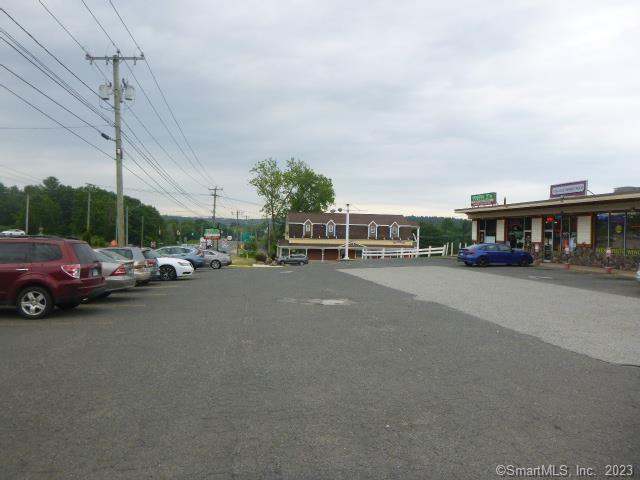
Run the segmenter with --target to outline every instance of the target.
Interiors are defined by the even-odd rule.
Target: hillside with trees
[[[425,216],[409,216],[408,218],[416,222],[420,225],[420,242],[421,246],[441,246],[448,242],[453,242],[456,246],[460,243],[471,243],[471,223],[469,220],[449,217]]]

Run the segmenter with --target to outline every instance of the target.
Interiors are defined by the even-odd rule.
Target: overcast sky
[[[253,218],[259,214],[258,198],[248,183],[250,167],[263,158],[299,158],[334,181],[338,207],[348,202],[364,212],[453,216],[453,209],[468,206],[470,194],[495,191],[510,202],[546,199],[550,184],[587,179],[592,193],[605,193],[620,185],[640,185],[640,4],[637,0],[491,1],[241,1],[113,1],[142,49],[199,160],[227,198],[220,199],[218,215],[229,216],[236,209]],[[24,185],[24,174],[40,179],[53,174],[66,184],[115,186],[115,163],[63,129],[15,129],[56,125],[0,88],[0,182]],[[126,110],[123,116],[165,170],[195,197],[183,201],[201,215],[212,202],[205,187],[211,184],[190,165],[197,164],[172,120],[146,66],[138,62],[133,71],[184,152],[180,151],[160,122],[125,66],[121,73],[137,88],[133,111],[173,158],[201,182],[182,173]],[[101,82],[99,73],[85,61],[83,52],[36,0],[9,0],[4,8],[85,82],[96,89]],[[114,48],[79,0],[42,0],[46,5],[94,56],[114,54]],[[104,122],[0,41],[1,62],[94,125]],[[125,56],[139,53],[107,0],[85,0]],[[0,81],[68,126],[83,125],[79,121],[1,68]],[[2,14],[0,25],[96,105],[98,100]],[[130,189],[154,189],[125,171],[125,192],[157,206],[162,213],[193,214],[160,195]],[[114,146],[88,127],[73,130],[111,154]],[[124,163],[150,182],[128,158]],[[167,190],[176,190],[156,175]],[[98,127],[113,137],[112,128]]]

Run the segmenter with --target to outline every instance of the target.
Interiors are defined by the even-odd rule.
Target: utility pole
[[[26,200],[26,208],[25,227],[25,233],[28,234],[29,232],[29,219],[30,199],[30,195],[31,194],[27,193]]]
[[[139,56],[127,57],[121,56],[119,49],[113,56],[96,57],[86,54],[85,58],[91,62],[99,60],[111,61],[113,68],[113,83],[114,111],[115,119],[114,123],[115,131],[116,188],[117,192],[116,212],[117,238],[118,245],[123,246],[125,242],[124,198],[123,195],[123,179],[122,166],[123,156],[121,134],[121,118],[122,84],[125,88],[125,98],[129,99],[133,99],[133,92],[132,87],[128,86],[123,79],[121,84],[119,69],[120,61],[132,60],[135,66],[136,60],[145,60],[144,53]],[[101,86],[100,91],[100,96],[103,100],[107,100],[111,97],[108,86]],[[112,139],[103,134],[104,138]]]
[[[348,202],[346,205],[346,230],[345,228],[346,234],[345,251],[344,260],[349,260],[349,225],[350,221],[349,216],[349,208],[350,204]]]
[[[140,246],[142,249],[144,242],[144,216],[142,216],[141,219],[141,233]]]
[[[126,209],[125,226],[125,241],[124,245],[128,245],[129,243],[129,235],[128,237],[129,229],[128,230],[129,222],[129,210],[127,205]],[[119,245],[122,246],[122,243],[121,245],[119,241]]]
[[[86,230],[88,233],[90,230],[90,221],[91,201],[91,190],[89,186],[88,191],[88,198],[87,211]]]
[[[216,186],[217,187],[211,188],[209,188],[209,190],[214,192],[210,194],[214,197],[212,215],[213,228],[215,229],[216,227],[216,209],[218,193],[218,190],[223,191],[223,189]],[[214,249],[218,250],[218,241],[216,238],[216,248]]]

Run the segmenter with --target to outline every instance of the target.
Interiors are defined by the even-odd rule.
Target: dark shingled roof
[[[378,225],[392,225],[395,221],[398,225],[405,226],[413,226],[417,228],[418,224],[408,219],[402,215],[382,214],[372,214],[350,213],[350,225],[361,224],[367,225],[373,221]],[[303,223],[308,219],[313,223],[326,223],[332,220],[337,224],[345,224],[346,220],[346,213],[316,213],[290,212],[287,217],[288,223]]]

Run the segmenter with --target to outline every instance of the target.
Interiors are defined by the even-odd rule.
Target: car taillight
[[[157,264],[157,260],[155,259],[147,259],[146,262],[148,267],[153,267]]]
[[[80,279],[81,265],[79,264],[69,264],[67,265],[61,265],[61,270],[72,278]]]
[[[111,276],[114,276],[127,275],[127,270],[124,264],[120,264],[112,273]]]

